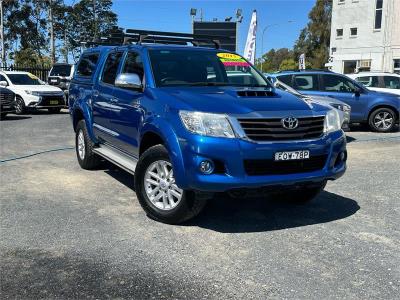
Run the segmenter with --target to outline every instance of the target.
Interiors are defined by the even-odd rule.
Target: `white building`
[[[362,71],[396,72],[400,74],[400,0],[333,0],[332,15],[330,56],[330,61],[327,65],[335,72],[347,74]]]

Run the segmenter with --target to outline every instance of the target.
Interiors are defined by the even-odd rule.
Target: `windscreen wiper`
[[[233,85],[227,82],[195,82],[193,83],[188,84],[191,86],[226,86]]]

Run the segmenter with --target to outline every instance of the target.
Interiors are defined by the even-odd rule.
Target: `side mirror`
[[[357,97],[361,96],[362,90],[360,88],[356,88],[354,92],[355,96]]]
[[[139,75],[135,73],[122,73],[117,76],[117,77],[115,81],[115,86],[122,88],[133,90],[143,90],[143,86],[141,81]]]
[[[7,81],[0,81],[0,86],[3,87],[7,87],[8,85]]]

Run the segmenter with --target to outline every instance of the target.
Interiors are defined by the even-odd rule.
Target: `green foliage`
[[[257,61],[256,66],[264,72],[270,73],[273,72],[280,70],[280,67],[283,61],[292,59],[293,61],[293,51],[286,48],[276,49],[272,49],[263,55],[262,58]]]
[[[51,61],[49,57],[45,56],[43,56],[39,57],[35,50],[30,48],[25,48],[15,52],[13,57],[14,59],[14,63],[18,65],[26,66],[41,65],[45,66],[49,66],[51,65]]]
[[[330,35],[332,4],[332,0],[317,0],[315,5],[309,13],[309,22],[305,28],[301,32],[298,39],[295,44],[294,49],[294,54],[296,58],[302,53],[306,53],[306,62],[310,63],[312,68],[324,68],[324,64],[328,61],[329,55]]]
[[[279,67],[280,72],[281,71],[286,70],[293,70],[298,68],[298,64],[296,62],[293,58],[289,58],[282,61]]]
[[[70,53],[79,48],[81,41],[91,41],[107,33],[111,28],[117,24],[117,15],[111,11],[113,0],[88,0],[72,1],[75,5],[67,5],[65,0],[3,0],[4,11],[5,47],[10,59],[20,56],[20,53],[27,53],[33,51],[36,56],[31,61],[46,59],[45,56],[50,55],[50,22],[49,13],[51,8],[53,16],[53,26],[56,43],[56,58],[63,55],[66,59]]]

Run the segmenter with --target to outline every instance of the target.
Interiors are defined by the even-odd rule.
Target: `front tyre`
[[[77,125],[76,130],[76,152],[79,165],[84,169],[90,170],[96,168],[101,162],[100,157],[93,152],[94,144],[91,140],[87,131],[86,125],[84,120],[80,120]]]
[[[158,221],[169,224],[178,224],[188,220],[199,214],[204,207],[207,201],[205,198],[197,197],[195,192],[180,189],[176,184],[171,162],[169,156],[168,152],[163,145],[156,145],[145,151],[141,156],[137,165],[135,173],[135,189],[139,202],[149,217]]]
[[[23,99],[19,96],[16,97],[15,108],[15,114],[20,115],[24,114],[26,111],[25,103]]]
[[[396,116],[395,112],[392,109],[388,108],[378,108],[371,113],[369,119],[369,125],[371,129],[372,130],[378,132],[391,132],[395,126]]]
[[[317,197],[320,192],[322,192],[326,185],[326,181],[324,181],[316,185],[309,186],[305,186],[295,190],[282,192],[279,196],[280,200],[285,200],[283,201],[289,202],[293,204],[305,204],[311,201],[316,197]]]

